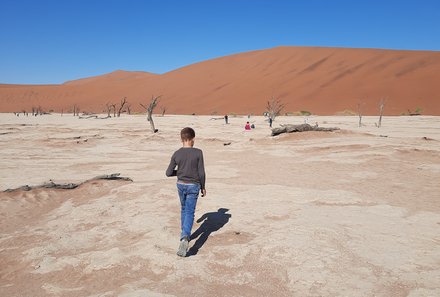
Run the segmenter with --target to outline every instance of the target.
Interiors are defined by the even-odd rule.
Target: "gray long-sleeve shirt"
[[[199,149],[191,147],[182,147],[173,154],[171,158],[170,163],[166,171],[166,176],[177,176],[178,180],[183,182],[190,183],[197,183],[201,185],[201,189],[205,189],[205,173],[203,155],[202,151]]]

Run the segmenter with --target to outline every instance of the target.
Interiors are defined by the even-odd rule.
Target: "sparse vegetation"
[[[308,111],[300,111],[300,114],[303,116],[310,116],[312,113]]]
[[[336,113],[335,115],[340,116],[354,116],[358,114],[352,110],[346,109],[342,111]]]
[[[401,115],[414,116],[421,115],[422,111],[422,108],[418,107],[413,111],[412,112],[409,108],[407,111],[408,112],[402,112]]]

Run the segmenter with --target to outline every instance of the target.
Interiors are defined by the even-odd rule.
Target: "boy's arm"
[[[204,165],[203,153],[204,152],[200,151],[200,155],[198,163],[198,174],[200,179],[201,189],[202,190],[206,189],[205,188],[205,178],[206,180]]]
[[[173,154],[173,156],[171,158],[170,163],[166,171],[166,176],[170,177],[172,176],[176,176],[177,174],[177,170],[175,168],[177,164],[175,160],[175,154]]]

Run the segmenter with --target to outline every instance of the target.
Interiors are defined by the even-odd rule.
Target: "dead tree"
[[[312,126],[308,124],[301,124],[297,125],[288,124],[284,125],[280,125],[282,126],[278,128],[273,128],[272,131],[271,136],[276,136],[283,133],[303,132],[310,131],[320,131],[331,132],[336,130],[340,130],[340,128],[335,127],[329,128],[325,128],[316,126]]]
[[[127,112],[130,116],[131,114],[131,104],[128,103],[126,104],[127,108],[126,106]]]
[[[379,116],[379,120],[376,126],[379,128],[381,127],[381,124],[383,113],[386,100],[386,98],[382,98],[379,103],[379,110],[380,114]]]
[[[111,117],[110,112],[111,114],[111,105],[108,103],[106,103],[107,115],[108,119],[109,118]]]
[[[147,112],[147,119],[150,123],[151,128],[153,132],[154,133],[158,132],[158,129],[155,129],[155,128],[152,116],[153,111],[156,106],[157,106],[158,100],[161,96],[157,96],[157,97],[152,96],[151,102],[150,103],[148,107],[146,105],[140,104]]]
[[[113,117],[116,117],[116,104],[112,104],[110,105],[113,110],[113,115],[114,113]]]
[[[119,107],[117,116],[120,117],[120,115],[122,111],[122,110],[127,103],[126,97],[122,98],[124,99],[121,99],[120,105]]]
[[[358,102],[358,112],[359,120],[359,124],[358,124],[360,128],[362,125],[362,102],[360,102],[362,101]]]
[[[271,119],[273,122],[277,116],[280,115],[281,111],[283,110],[285,106],[281,101],[281,100],[272,96],[271,100],[267,101],[266,110],[267,113],[270,120]]]
[[[75,116],[79,116],[79,106],[75,104],[73,107],[73,115]]]

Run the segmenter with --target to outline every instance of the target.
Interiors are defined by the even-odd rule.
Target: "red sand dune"
[[[122,97],[127,97],[134,111],[141,111],[140,102],[148,103],[152,95],[163,95],[159,105],[167,106],[167,113],[184,114],[206,114],[219,113],[260,114],[264,111],[267,100],[272,96],[279,97],[286,105],[284,112],[309,111],[315,114],[330,115],[346,110],[357,111],[358,102],[362,102],[363,113],[367,115],[377,114],[379,99],[386,97],[385,115],[397,115],[420,107],[423,114],[440,115],[440,52],[432,51],[417,51],[304,47],[278,47],[270,49],[242,53],[200,62],[159,75],[146,72],[138,72],[116,71],[105,75],[70,81],[60,85],[0,85],[0,112],[9,112],[25,110],[30,111],[33,106],[41,106],[44,110],[70,111],[75,103],[80,107],[81,111],[104,112],[106,103],[118,103]]]

